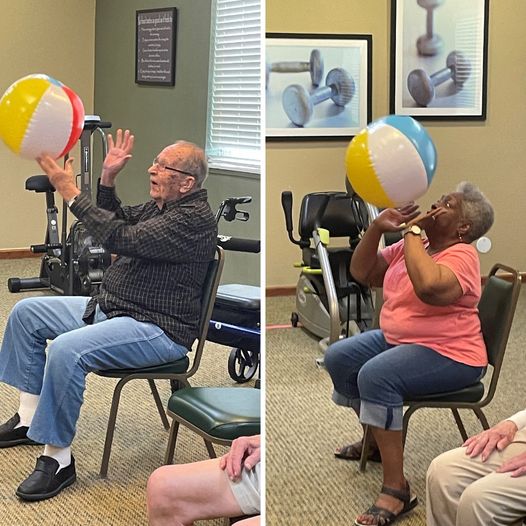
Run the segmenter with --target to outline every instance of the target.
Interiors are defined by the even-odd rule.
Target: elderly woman
[[[386,209],[373,221],[354,252],[351,264],[351,273],[360,283],[383,288],[384,300],[380,318],[380,329],[369,331],[335,343],[328,348],[324,362],[334,384],[333,400],[338,404],[352,407],[357,413],[362,424],[371,426],[374,441],[372,455],[382,459],[383,471],[383,485],[375,504],[355,520],[356,525],[387,525],[417,505],[417,498],[411,494],[403,469],[402,423],[404,398],[459,389],[478,381],[484,374],[487,363],[487,355],[480,328],[477,307],[481,292],[481,279],[478,255],[471,243],[488,231],[493,222],[494,214],[491,204],[474,185],[464,182],[452,193],[442,197],[427,213],[418,215],[417,205],[411,204],[399,209]],[[403,240],[378,252],[379,243],[383,233],[402,230]],[[359,458],[362,446],[359,442],[336,451],[337,456],[352,459]]]

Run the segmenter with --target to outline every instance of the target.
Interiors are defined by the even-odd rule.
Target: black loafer
[[[50,498],[55,496],[68,486],[74,483],[76,479],[75,461],[72,455],[70,465],[58,471],[59,463],[53,458],[41,455],[37,460],[35,469],[31,475],[24,481],[20,485],[16,491],[16,495],[24,500],[31,501],[38,501]]]
[[[41,445],[27,437],[27,432],[29,428],[24,426],[16,427],[20,423],[20,418],[18,412],[14,416],[5,423],[0,426],[0,448],[5,448],[20,445]]]

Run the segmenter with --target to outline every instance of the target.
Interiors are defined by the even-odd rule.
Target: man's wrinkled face
[[[193,189],[195,185],[195,176],[183,170],[185,155],[187,154],[185,145],[170,145],[162,150],[153,162],[148,171],[150,175],[150,195],[160,209],[166,202],[176,200]]]

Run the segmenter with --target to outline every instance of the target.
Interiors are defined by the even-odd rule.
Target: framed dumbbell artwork
[[[269,33],[266,37],[265,88],[266,96],[266,135],[268,140],[348,139],[364,128],[371,119],[371,89],[372,35],[299,34]]]
[[[391,71],[390,112],[429,120],[484,120],[486,116],[486,101],[489,0],[391,0],[392,31],[391,36]]]

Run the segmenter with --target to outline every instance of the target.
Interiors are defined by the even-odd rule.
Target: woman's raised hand
[[[419,214],[414,218],[408,222],[407,226],[412,226],[410,225],[416,224],[425,229],[427,224],[430,222],[435,221],[437,217],[446,212],[443,207],[438,207]]]
[[[413,220],[419,216],[418,207],[416,203],[412,202],[397,208],[389,208],[382,211],[374,221],[375,225],[383,232],[395,232],[404,228]]]

